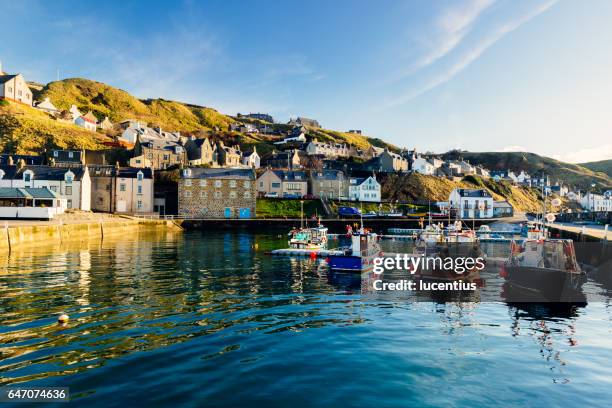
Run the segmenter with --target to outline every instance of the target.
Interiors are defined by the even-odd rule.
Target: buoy
[[[310,254],[310,258],[313,259],[317,258],[317,253],[315,252],[311,252]]]
[[[65,323],[69,320],[69,316],[66,314],[61,314],[58,318],[58,323]]]

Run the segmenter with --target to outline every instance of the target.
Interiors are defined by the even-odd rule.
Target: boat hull
[[[359,256],[343,255],[331,255],[327,257],[327,262],[331,271],[366,272],[373,269],[373,261]]]
[[[528,290],[537,291],[548,300],[553,301],[562,301],[568,297],[573,295],[576,291],[580,291],[582,285],[586,280],[586,276],[579,272],[570,272],[558,269],[515,266],[505,266],[505,272],[507,281],[512,284]]]

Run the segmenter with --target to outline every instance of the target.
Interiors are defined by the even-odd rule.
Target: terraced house
[[[296,171],[274,170],[268,169],[257,180],[257,187],[259,194],[268,197],[300,198],[308,194],[308,177],[306,171]]]
[[[91,208],[95,211],[114,213],[125,213],[129,214],[140,213],[149,213],[153,212],[154,191],[153,186],[153,170],[149,168],[136,168],[98,165],[89,166],[92,186],[91,191],[92,191]]]
[[[62,198],[66,199],[66,205],[68,209],[78,209],[88,211],[91,209],[90,201],[91,199],[91,181],[87,167],[59,167],[30,165],[25,165],[22,160],[16,165],[4,166],[0,167],[0,187],[33,188],[38,188],[47,187],[52,191],[59,194]]]
[[[180,179],[178,183],[178,213],[182,216],[194,218],[248,218],[255,217],[257,188],[256,187],[255,173],[253,169],[203,168],[187,168],[182,170]]]

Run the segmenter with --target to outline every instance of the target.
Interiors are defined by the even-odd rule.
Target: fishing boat
[[[435,224],[430,224],[425,227],[425,229],[419,233],[417,239],[419,243],[423,243],[427,245],[431,245],[436,244],[444,239],[444,234],[442,230],[439,225]]]
[[[362,226],[354,231],[349,227],[348,235],[351,237],[351,246],[340,249],[340,253],[329,255],[327,260],[330,270],[334,271],[357,272],[359,273],[371,271],[374,266],[374,259],[382,255],[382,253],[377,234],[371,232]]]
[[[511,241],[511,255],[503,266],[500,275],[512,284],[524,289],[539,292],[548,300],[559,301],[565,300],[566,296],[579,289],[586,280],[586,275],[577,264],[573,241],[568,239],[557,239],[544,238],[540,239],[529,239],[519,242]]]
[[[316,227],[309,227],[295,228],[289,232],[289,247],[293,249],[307,249],[311,250],[326,249],[327,247],[328,239],[327,235],[328,229],[319,223]]]

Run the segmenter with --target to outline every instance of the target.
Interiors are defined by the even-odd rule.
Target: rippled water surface
[[[35,249],[0,258],[0,385],[18,384],[70,387],[73,401],[100,407],[135,405],[256,406],[399,406],[608,406],[612,396],[612,311],[607,300],[558,308],[550,305],[510,305],[503,302],[473,303],[417,302],[363,294],[353,276],[330,275],[320,260],[273,258],[264,253],[287,243],[277,232],[263,233],[226,231],[166,236],[126,237],[87,245]],[[55,322],[61,311],[72,317],[64,328]],[[606,291],[605,284],[589,282],[586,290]]]

